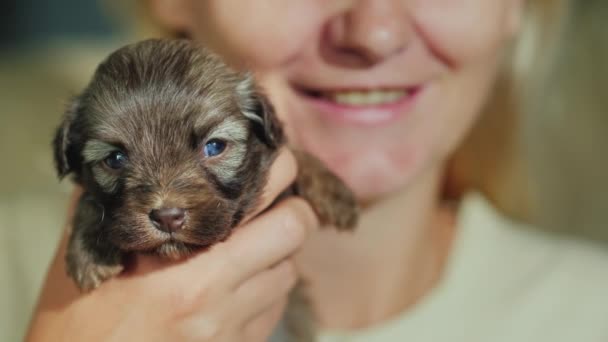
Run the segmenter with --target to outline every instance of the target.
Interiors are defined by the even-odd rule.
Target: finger
[[[288,304],[288,298],[283,298],[275,303],[265,311],[248,322],[244,325],[243,332],[246,338],[245,341],[268,341],[270,337],[277,329],[283,316]]]
[[[287,148],[284,148],[279,151],[279,154],[271,166],[269,173],[268,179],[256,208],[245,216],[241,222],[241,225],[249,221],[270,206],[276,198],[290,186],[294,181],[297,174],[297,165],[295,157]]]
[[[277,265],[265,271],[260,272],[240,285],[234,293],[234,303],[239,306],[238,311],[241,316],[243,321],[246,322],[259,315],[281,299],[286,298],[289,292],[295,285],[297,281],[297,275],[292,260],[285,260]]]
[[[162,259],[157,256],[153,255],[138,254],[133,256],[131,263],[127,269],[131,271],[126,274],[130,275],[137,274],[142,274],[147,273],[161,269],[171,264],[171,262],[167,260]]]
[[[235,291],[241,284],[256,274],[266,270],[292,255],[300,247],[311,232],[318,229],[319,223],[317,218],[309,204],[301,198],[293,197],[279,203],[271,210],[257,217],[245,226],[235,231],[230,238],[223,242],[218,243],[205,253],[199,253],[184,261],[179,263],[164,261],[154,257],[137,256],[137,269],[135,273],[139,275],[163,268],[171,273],[170,277],[175,285],[180,284],[185,288],[190,287],[217,285],[211,287],[223,293]],[[160,272],[163,279],[167,277],[166,272]],[[167,264],[171,265],[170,270],[166,268]]]
[[[226,241],[218,245],[210,251],[219,262],[226,284],[236,287],[253,275],[274,265],[293,254],[303,243],[308,235],[319,226],[319,222],[310,205],[302,199],[293,197],[281,202],[273,209],[255,218],[246,226],[239,229]]]

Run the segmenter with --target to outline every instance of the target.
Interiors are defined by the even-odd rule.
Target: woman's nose
[[[354,64],[361,66],[369,66],[380,62],[385,59],[402,51],[407,46],[412,30],[404,0],[360,0],[353,1],[353,5],[341,14],[334,18],[328,23],[326,48],[333,57],[334,62]]]

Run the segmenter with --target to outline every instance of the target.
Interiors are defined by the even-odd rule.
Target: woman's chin
[[[400,176],[399,179],[391,178],[377,179],[374,181],[360,178],[356,176],[352,177],[348,175],[342,178],[348,186],[354,193],[359,203],[366,205],[372,204],[397,193],[407,185],[407,181]]]
[[[378,187],[370,187],[365,184],[356,184],[351,187],[356,196],[358,202],[361,206],[366,207],[370,206],[394,195],[399,192],[399,189],[403,188],[403,184],[397,183],[392,184],[385,184],[382,188]]]
[[[365,204],[373,203],[381,200],[386,197],[390,197],[396,193],[407,187],[411,180],[415,165],[385,155],[375,154],[365,156],[361,155],[352,154],[350,158],[333,159],[327,156],[320,156],[330,169],[340,177],[354,193],[360,203]]]

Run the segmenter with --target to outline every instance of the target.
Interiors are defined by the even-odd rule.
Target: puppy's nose
[[[177,231],[182,228],[183,224],[185,220],[185,210],[180,208],[164,208],[160,209],[156,209],[151,211],[149,216],[151,220],[155,227],[161,230],[169,233]]]

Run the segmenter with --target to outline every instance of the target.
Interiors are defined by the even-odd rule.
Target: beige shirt
[[[464,202],[458,219],[458,234],[449,264],[441,284],[416,307],[385,323],[355,332],[323,332],[320,342],[372,342],[379,341],[438,342],[442,341],[461,342],[545,341],[558,342],[608,342],[608,248],[538,232],[502,216],[479,195],[471,193]]]

